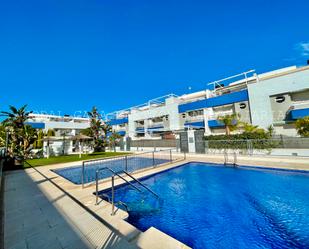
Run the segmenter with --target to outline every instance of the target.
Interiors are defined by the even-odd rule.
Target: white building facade
[[[47,152],[47,146],[48,148],[48,153],[51,155],[67,154],[71,154],[76,149],[81,149],[77,148],[77,143],[70,138],[80,133],[81,130],[85,129],[90,127],[89,118],[74,117],[66,115],[67,116],[60,116],[44,114],[31,114],[29,118],[26,123],[37,129],[42,129],[46,134],[48,130],[52,130],[55,132],[55,136],[51,137],[49,141],[44,141],[43,146],[43,150],[45,155]]]
[[[250,71],[218,81],[212,82],[213,90],[206,90],[180,96],[170,94],[159,98],[153,99],[144,104],[127,109],[115,112],[107,115],[107,120],[113,128],[113,130],[124,136],[134,139],[158,139],[172,137],[180,131],[191,129],[204,129],[205,135],[216,134],[224,134],[224,125],[218,121],[218,116],[235,113],[239,114],[241,121],[253,124],[265,129],[273,125],[276,135],[294,136],[298,136],[294,127],[294,122],[298,119],[309,115],[309,66],[299,67],[293,66],[269,72],[260,74]]]

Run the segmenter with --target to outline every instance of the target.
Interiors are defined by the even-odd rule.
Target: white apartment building
[[[48,143],[50,155],[56,154],[54,155],[63,154],[69,154],[73,152],[77,145],[75,141],[71,140],[70,138],[80,133],[80,131],[89,127],[90,126],[89,119],[80,117],[74,117],[66,115],[64,116],[60,116],[44,114],[31,114],[30,117],[26,123],[37,129],[41,129],[46,132],[51,129],[55,132],[55,136],[48,141],[44,141],[43,150],[46,154],[47,145]]]
[[[276,134],[288,136],[298,136],[294,127],[295,120],[309,115],[309,66],[300,67],[292,66],[265,73],[258,74],[253,70],[210,83],[213,88],[180,96],[172,94],[150,100],[146,103],[123,110],[114,112],[107,115],[107,120],[116,132],[124,136],[134,139],[157,139],[172,136],[178,132],[188,129],[203,129],[206,135],[224,133],[224,129],[223,124],[218,121],[217,117],[227,114],[238,113],[242,121],[253,124],[265,129],[273,125]]]

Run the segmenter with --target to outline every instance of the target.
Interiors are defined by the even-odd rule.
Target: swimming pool
[[[251,169],[243,167],[234,168],[201,163],[189,163],[182,166],[165,171],[142,179],[143,183],[160,195],[159,199],[154,198],[151,194],[146,192],[140,193],[126,185],[119,186],[115,191],[115,198],[126,203],[129,208],[129,215],[128,222],[143,231],[153,226],[169,235],[194,248],[309,248],[309,174],[307,173],[277,170]],[[102,192],[110,194],[110,189]]]
[[[96,175],[96,171],[101,168],[109,167],[115,171],[125,170],[125,161],[124,158],[103,160],[96,164],[90,165],[85,166],[84,179],[84,183],[87,183],[95,181]],[[156,165],[162,164],[171,161],[168,159],[159,158],[143,157],[138,157],[127,157],[127,170],[130,172]],[[82,167],[80,164],[79,166],[73,167],[64,168],[53,170],[52,171],[72,182],[76,184],[82,184]],[[105,170],[99,172],[99,179],[103,179],[111,176],[111,172]]]

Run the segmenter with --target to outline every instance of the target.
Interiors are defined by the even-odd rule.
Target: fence
[[[303,156],[309,156],[309,138],[275,138],[273,139],[259,139],[237,140],[205,140],[203,144],[202,144],[204,152],[210,154],[219,154],[229,152],[235,152],[239,154],[250,155],[270,155]]]
[[[82,186],[83,188],[85,183],[89,183],[94,181],[96,177],[96,172],[98,169],[107,167],[111,169],[116,172],[125,171],[131,173],[143,169],[155,167],[162,164],[168,163],[172,163],[176,161],[182,160],[185,158],[185,154],[174,153],[171,148],[167,150],[163,150],[147,152],[135,154],[103,159],[84,161],[82,165],[81,180]],[[99,179],[104,179],[112,176],[110,171],[100,171],[99,175]]]
[[[150,139],[148,140],[132,140],[131,143],[131,147],[149,147],[158,148],[162,147],[162,148],[166,147],[173,148],[171,147],[176,147],[177,143],[177,140],[173,139]]]

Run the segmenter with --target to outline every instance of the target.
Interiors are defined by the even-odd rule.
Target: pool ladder
[[[116,203],[115,202],[115,185],[114,181],[116,176],[123,180],[125,182],[131,187],[137,191],[142,193],[141,189],[137,188],[136,186],[132,184],[132,182],[125,179],[120,173],[122,173],[131,178],[133,182],[137,183],[144,188],[149,192],[155,196],[157,198],[159,198],[158,194],[157,194],[152,190],[144,184],[130,174],[126,171],[124,170],[117,172],[108,167],[103,167],[105,168],[101,168],[96,171],[96,205],[98,205],[99,201],[99,176],[99,172],[103,170],[107,170],[111,172],[112,174],[111,180],[112,186],[112,194],[111,198],[106,194],[100,194],[103,196],[107,198],[108,202],[112,204],[112,215],[115,215],[115,204],[117,204],[121,205],[125,207],[126,211],[128,211],[128,207],[125,202],[120,201]]]
[[[227,151],[225,149],[224,154],[224,165],[226,165],[226,166],[230,164],[228,161],[229,161],[229,156]],[[234,150],[233,157],[233,162],[232,164],[235,168],[237,165],[237,154]]]

